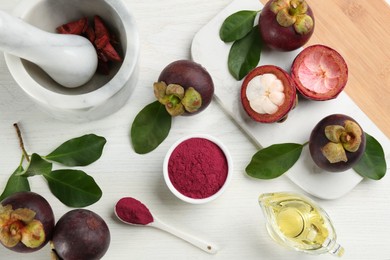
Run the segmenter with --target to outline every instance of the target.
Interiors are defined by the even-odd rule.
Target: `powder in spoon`
[[[125,222],[142,225],[146,225],[154,221],[153,217],[151,213],[147,207],[141,202],[131,197],[124,197],[118,201],[115,207],[115,210],[119,218]]]
[[[218,145],[208,139],[196,137],[188,139],[179,144],[174,150],[169,158],[168,167],[168,171],[169,177],[173,185],[179,192],[188,197],[199,199],[210,197],[219,191],[226,181],[228,172],[228,165],[226,157],[224,153]]]

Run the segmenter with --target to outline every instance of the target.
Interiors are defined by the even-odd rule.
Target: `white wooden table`
[[[103,190],[103,198],[88,208],[102,216],[108,224],[111,232],[111,246],[103,259],[334,259],[331,255],[312,256],[287,250],[272,241],[266,231],[263,215],[256,201],[260,193],[278,191],[293,191],[305,193],[286,177],[268,181],[255,180],[246,176],[244,169],[257,149],[215,102],[198,116],[174,119],[169,137],[154,151],[145,155],[138,155],[132,149],[129,135],[130,127],[136,114],[147,104],[153,101],[152,85],[165,65],[177,59],[190,58],[190,46],[194,34],[231,1],[225,0],[197,0],[133,1],[127,0],[126,3],[136,16],[141,38],[140,75],[137,87],[126,105],[118,112],[104,119],[84,124],[74,124],[58,121],[41,112],[17,85],[9,73],[2,54],[0,58],[0,189],[2,190],[8,177],[18,166],[21,154],[13,123],[18,122],[24,137],[26,149],[30,152],[47,153],[64,141],[88,133],[94,133],[106,137],[107,143],[102,157],[98,162],[86,167],[85,171],[92,175]],[[234,162],[234,176],[226,192],[216,200],[206,205],[193,205],[187,204],[174,197],[165,185],[162,174],[163,158],[170,145],[182,136],[196,133],[207,133],[220,139],[230,151]],[[345,196],[336,200],[317,200],[332,218],[338,234],[338,242],[347,249],[343,259],[390,259],[389,235],[390,203],[390,176],[378,181],[364,180]],[[113,214],[113,208],[117,200],[125,196],[132,196],[144,202],[162,220],[178,228],[218,244],[221,250],[215,255],[210,255],[168,234],[155,229],[126,226],[118,222]],[[43,178],[36,176],[30,179],[31,189],[43,195],[52,205],[57,219],[70,210],[53,196]],[[50,247],[46,247],[38,252],[27,255],[14,253],[0,246],[0,259],[49,259]],[[0,0],[0,10],[10,11],[19,1]]]

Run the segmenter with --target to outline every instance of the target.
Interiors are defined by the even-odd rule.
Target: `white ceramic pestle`
[[[66,35],[46,32],[27,23],[0,10],[0,50],[32,62],[41,68],[55,81],[64,87],[73,88],[80,86],[89,81],[96,71],[97,65],[97,55],[93,46],[89,40],[81,36],[75,35]]]

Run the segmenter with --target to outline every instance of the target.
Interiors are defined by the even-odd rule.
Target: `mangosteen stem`
[[[14,126],[19,140],[19,144],[24,156],[28,162],[30,161],[29,156],[26,150],[25,149],[23,140],[21,132],[19,127],[17,123],[14,123],[13,126]]]
[[[58,255],[55,249],[54,250],[54,246],[51,241],[51,248],[52,246],[51,255],[51,260],[61,260],[61,259]]]
[[[345,134],[342,134],[340,138],[343,143],[347,143],[350,142],[353,137],[348,133],[343,133]]]

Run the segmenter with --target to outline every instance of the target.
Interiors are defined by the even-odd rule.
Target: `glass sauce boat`
[[[326,212],[313,201],[309,198],[299,194],[286,192],[279,192],[275,193],[267,193],[259,195],[259,203],[266,218],[266,225],[268,232],[273,239],[280,244],[288,248],[307,253],[316,255],[325,253],[329,253],[339,257],[343,255],[344,249],[336,241],[336,234],[334,228],[330,219]]]

